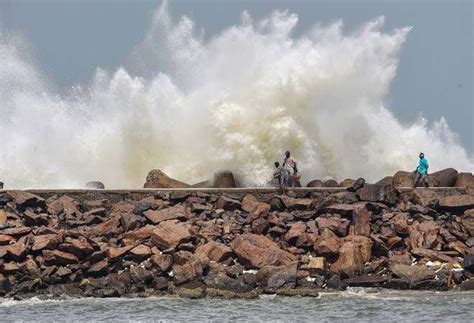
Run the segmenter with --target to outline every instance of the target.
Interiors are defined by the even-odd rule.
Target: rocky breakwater
[[[201,192],[157,192],[139,200],[131,198],[112,202],[105,192],[96,197],[72,198],[65,194],[45,198],[23,191],[0,192],[0,296],[19,298],[34,295],[62,295],[103,297],[160,295],[171,294],[186,297],[240,297],[253,298],[262,293],[315,296],[323,289],[343,289],[349,286],[444,290],[453,288],[474,289],[474,195],[468,189],[399,191],[388,185],[366,185],[355,192],[296,191],[284,196],[271,194],[260,197],[248,194],[209,194]]]

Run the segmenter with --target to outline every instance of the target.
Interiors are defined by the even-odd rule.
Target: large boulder
[[[341,243],[340,238],[337,237],[335,233],[334,233],[329,229],[325,229],[321,236],[315,243],[313,248],[317,254],[326,257],[332,257],[338,254],[340,247]]]
[[[287,265],[296,260],[295,256],[288,252],[281,249],[278,244],[266,237],[261,235],[251,234],[243,234],[234,239],[231,245],[232,249],[239,259],[244,265],[256,268],[261,268],[265,266],[272,265],[278,266],[281,265]]]
[[[464,194],[466,195],[454,195],[444,196],[439,198],[439,206],[443,209],[445,209],[451,211],[461,211],[461,212],[468,209],[474,208],[474,195],[468,194]]]
[[[176,204],[178,205],[157,210],[150,209],[142,213],[146,218],[154,224],[157,224],[163,221],[178,219],[186,219],[187,210],[183,204]]]
[[[260,215],[266,216],[270,210],[271,207],[269,203],[259,202],[256,197],[250,194],[247,194],[243,199],[241,203],[241,209],[253,215],[258,216],[262,216]]]
[[[183,243],[188,242],[192,239],[192,235],[190,232],[191,226],[188,224],[180,222],[176,220],[170,220],[166,221],[160,222],[156,229],[152,231],[151,238],[151,242],[161,249],[176,248],[179,244]]]
[[[234,176],[232,172],[228,170],[221,170],[223,171],[216,172],[214,175],[212,187],[217,188],[235,188],[236,186],[236,182]]]
[[[472,173],[468,173],[464,172],[465,173],[458,173],[456,179],[454,186],[457,187],[469,187],[474,188],[474,176]]]
[[[185,183],[169,177],[165,173],[158,169],[150,171],[146,177],[146,181],[143,188],[186,188],[191,186]]]
[[[462,219],[462,223],[464,227],[468,232],[471,237],[474,237],[474,209],[470,209],[465,211],[463,216]]]
[[[321,180],[317,180],[317,179],[315,180],[311,180],[307,185],[307,187],[323,187],[324,184],[323,183]]]
[[[412,283],[414,283],[425,280],[434,279],[436,275],[435,271],[425,266],[421,266],[415,265],[416,266],[402,264],[398,263],[399,264],[395,264],[391,267],[392,273],[402,279],[406,280]]]
[[[440,228],[439,224],[433,221],[425,221],[420,223],[416,220],[409,228],[409,234],[408,241],[412,249],[413,248],[421,248],[430,249],[434,247],[438,242],[438,235]]]
[[[9,191],[8,194],[13,201],[17,206],[17,207],[20,211],[24,211],[25,209],[29,207],[34,209],[35,208],[39,208],[37,207],[44,209],[46,206],[46,202],[43,198],[28,192],[22,191]]]
[[[346,188],[352,186],[355,181],[354,179],[346,179],[344,180],[339,183],[339,187],[344,187]]]
[[[400,193],[391,185],[386,185],[371,184],[367,185],[356,191],[358,195],[361,201],[376,202],[384,202],[390,204],[395,204],[399,201]]]
[[[387,176],[377,182],[374,184],[383,185],[394,185],[393,182],[393,176]]]
[[[297,280],[297,268],[296,264],[285,266],[266,266],[260,269],[256,274],[256,278],[257,284],[265,288],[266,287],[270,289],[287,288],[295,288]]]
[[[393,176],[393,185],[396,187],[413,187],[414,183],[414,174],[413,172],[399,171]]]
[[[339,252],[340,254],[336,262],[331,265],[330,270],[335,273],[339,274],[343,274],[349,277],[353,277],[358,274],[362,273],[364,268],[364,264],[362,254],[360,248],[358,244],[354,242],[349,241],[344,243]]]
[[[98,181],[91,181],[86,183],[86,188],[99,189],[105,189],[105,185],[102,182]]]
[[[455,184],[457,177],[458,173],[455,169],[451,168],[448,168],[431,174],[430,173],[429,177],[432,177],[436,187],[453,187]]]
[[[330,179],[323,182],[323,187],[339,187],[339,183],[335,180],[334,179]]]
[[[370,228],[370,223],[372,215],[372,212],[368,210],[365,206],[361,206],[354,208],[354,209],[352,213],[352,222],[354,226],[354,233],[357,235],[367,236],[367,238],[370,234],[371,226]]]
[[[219,242],[214,241],[210,241],[203,245],[199,246],[196,250],[195,254],[200,257],[205,256],[210,260],[217,262],[221,262],[229,258],[232,254],[232,249],[229,247]]]
[[[398,171],[393,177],[393,186],[398,187],[413,187],[416,175],[414,172]],[[428,174],[428,183],[430,187],[435,187],[439,186],[438,182],[434,176],[430,174],[429,176]],[[423,187],[423,181],[420,179],[417,185],[417,187]]]

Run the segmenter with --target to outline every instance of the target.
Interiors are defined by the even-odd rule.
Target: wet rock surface
[[[130,194],[120,199],[109,197],[106,192],[96,195],[84,193],[82,197],[65,195],[41,196],[21,191],[0,192],[0,295],[11,297],[22,295],[63,294],[79,296],[112,297],[131,295],[144,296],[170,294],[186,297],[254,298],[263,293],[315,296],[322,288],[341,289],[350,286],[443,290],[450,289],[470,290],[474,276],[474,197],[469,190],[438,191],[421,189],[400,191],[387,183],[372,185],[357,180],[351,183],[350,191],[335,192],[330,190],[316,194],[262,195],[243,193],[168,192],[150,193],[146,197]],[[437,177],[452,182],[456,173],[447,171]]]

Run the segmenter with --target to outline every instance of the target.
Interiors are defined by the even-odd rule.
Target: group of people
[[[284,193],[284,187],[302,187],[300,182],[301,176],[298,171],[297,164],[296,160],[291,155],[290,151],[286,151],[284,155],[284,158],[282,166],[278,161],[274,163],[276,169],[274,173],[274,177],[278,182],[281,191]]]
[[[278,181],[278,184],[282,193],[284,193],[284,187],[302,187],[300,182],[301,176],[299,172],[298,173],[297,163],[293,156],[291,155],[290,151],[286,151],[284,155],[284,158],[282,166],[278,161],[274,163],[276,170],[275,170],[273,178]],[[422,151],[419,155],[419,162],[418,166],[414,172],[415,173],[414,188],[416,188],[421,179],[425,187],[429,187],[428,180],[428,173],[429,163]]]

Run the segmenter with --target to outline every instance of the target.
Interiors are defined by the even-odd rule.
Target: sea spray
[[[21,41],[3,32],[0,38],[0,139],[2,143],[0,158],[0,178],[9,187],[81,187],[89,180],[102,180],[109,188],[141,187],[148,171],[157,167],[176,179],[192,183],[210,178],[216,169],[230,169],[247,185],[266,185],[271,176],[273,161],[282,159],[282,153],[289,149],[296,156],[304,180],[363,176],[369,180],[376,180],[401,169],[415,169],[418,152],[423,150],[431,162],[431,170],[452,167],[467,171],[474,170],[473,157],[461,146],[443,118],[430,126],[422,117],[411,124],[401,124],[385,106],[391,83],[396,75],[399,52],[411,28],[402,28],[387,32],[383,30],[384,18],[379,17],[350,32],[344,31],[342,20],[325,26],[319,24],[298,36],[292,35],[299,18],[295,14],[277,11],[260,21],[253,21],[248,13],[243,12],[241,24],[230,27],[207,39],[188,17],[173,22],[165,2],[156,10],[150,29],[131,56],[131,64],[110,73],[99,68],[89,85],[77,85],[66,93],[59,93],[53,89],[41,72],[25,54]]]

